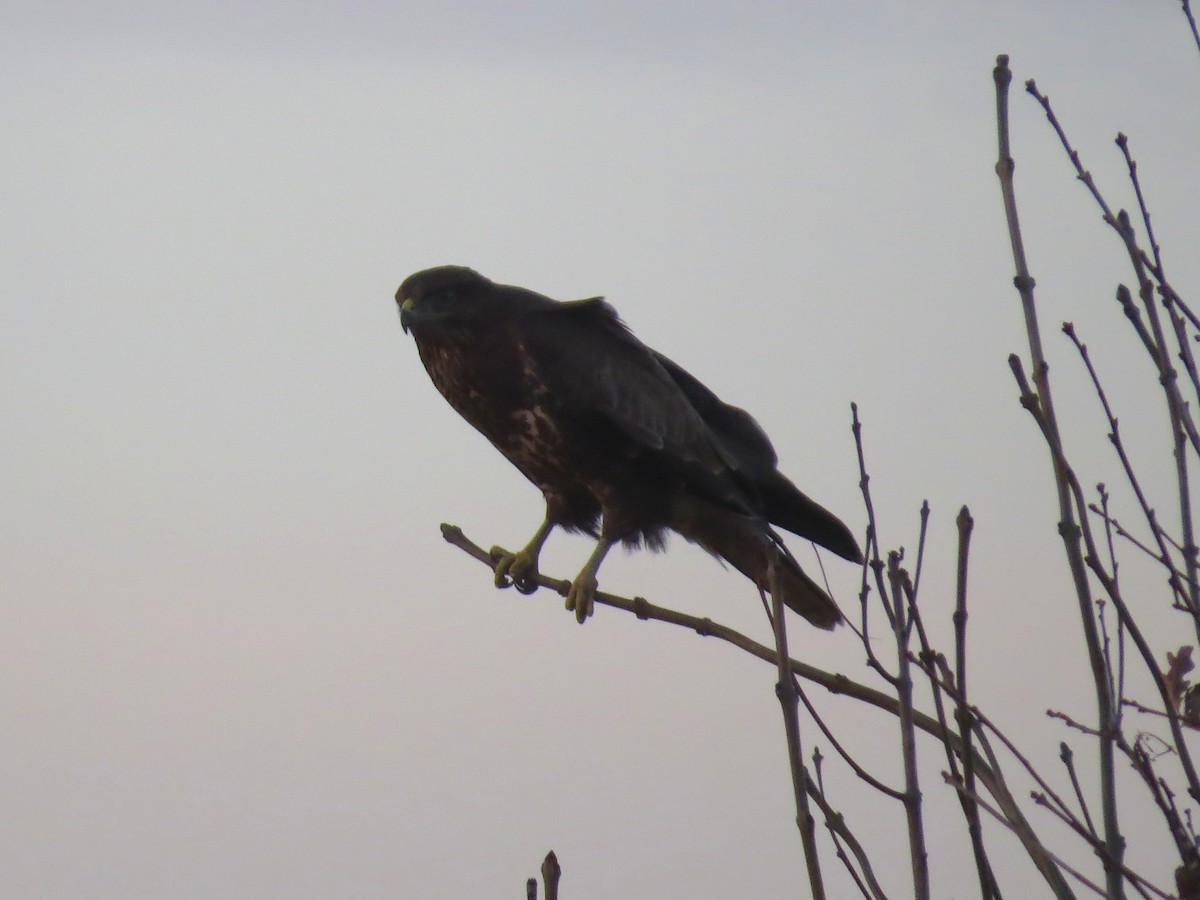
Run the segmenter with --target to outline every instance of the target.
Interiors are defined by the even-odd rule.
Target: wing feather
[[[684,393],[712,433],[716,436],[730,462],[730,466],[753,481],[769,476],[777,466],[777,455],[768,437],[752,415],[740,408],[723,402],[708,388],[688,372],[666,357],[655,351],[656,358]]]
[[[602,297],[572,302],[541,304],[522,317],[522,338],[545,384],[559,399],[579,409],[598,412],[628,438],[653,453],[707,498],[748,515],[769,520],[850,560],[861,559],[855,538],[841,521],[799,491],[777,469],[777,455],[767,435],[748,412],[724,402],[687,371],[637,340]]]
[[[610,306],[600,298],[558,304],[555,308],[539,310],[524,318],[523,337],[542,377],[555,394],[573,404],[601,412],[630,437],[652,449],[672,452],[689,457],[703,457],[712,442],[703,421],[651,350],[630,333]]]
[[[709,478],[724,476],[734,462],[660,357],[630,332],[610,305],[598,297],[536,309],[522,318],[522,337],[545,383],[557,396],[576,407],[600,412],[627,437],[647,449],[660,452],[673,462],[705,472]]]

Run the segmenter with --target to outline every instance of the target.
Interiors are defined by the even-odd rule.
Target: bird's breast
[[[422,360],[434,384],[454,409],[485,436],[531,479],[540,483],[554,477],[555,459],[560,458],[563,440],[553,412],[553,399],[531,360],[518,344],[513,353],[501,352],[495,347],[461,347],[449,345],[422,345],[420,349]]]

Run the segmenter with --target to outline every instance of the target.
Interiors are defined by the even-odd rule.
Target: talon
[[[515,586],[520,593],[528,595],[536,591],[539,586],[537,582],[538,571],[537,566],[537,557],[529,553],[527,549],[514,553],[510,553],[499,547],[493,547],[490,554],[494,560],[494,581],[497,588],[503,589]]]
[[[581,624],[594,612],[594,598],[598,583],[596,579],[585,572],[581,572],[572,583],[566,596],[565,609],[574,611],[577,622]]]
[[[489,552],[489,554],[493,561],[494,583],[497,588],[502,589],[510,587],[512,582],[509,576],[509,572],[516,556],[498,546],[493,546]]]

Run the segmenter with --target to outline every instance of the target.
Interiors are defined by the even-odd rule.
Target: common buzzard
[[[777,525],[857,563],[862,557],[852,533],[839,519],[803,494],[776,468],[777,456],[767,436],[747,412],[725,403],[686,371],[636,338],[601,297],[563,303],[522,288],[496,284],[467,267],[443,266],[418,272],[405,279],[396,294],[403,329],[412,334],[427,372],[448,403],[544,493],[546,517],[524,549],[501,556],[495,566],[496,585],[532,590],[541,548],[554,527],[598,537],[597,546],[569,588],[566,605],[581,623],[591,614],[600,564],[614,543],[662,550],[668,528],[734,566],[764,591],[770,590],[769,567],[774,559],[783,603],[818,627],[833,628],[842,618],[833,600],[803,572],[770,524]]]

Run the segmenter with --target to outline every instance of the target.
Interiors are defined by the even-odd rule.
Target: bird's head
[[[441,266],[420,271],[411,275],[403,281],[395,295],[399,310],[402,328],[406,333],[411,329],[415,337],[452,337],[468,334],[473,324],[479,322],[488,307],[488,299],[494,286],[491,281],[469,268],[458,266]]]

